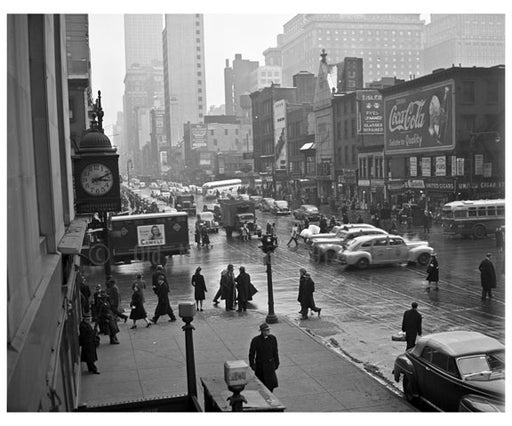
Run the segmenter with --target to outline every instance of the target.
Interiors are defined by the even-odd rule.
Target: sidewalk
[[[355,365],[285,318],[280,316],[278,324],[271,324],[271,333],[277,337],[279,346],[280,366],[277,372],[279,387],[274,390],[274,394],[286,408],[286,412],[409,412],[417,410],[400,397]],[[97,365],[101,375],[88,374],[85,364],[80,365],[82,369],[79,404],[116,403],[142,398],[170,396],[187,393],[184,323],[180,318],[172,324],[162,317],[158,324],[146,329],[144,321],[138,321],[138,329],[130,330],[130,321],[124,324],[120,321],[119,345],[109,345],[107,336],[101,336]],[[221,306],[217,307],[207,306],[204,312],[197,312],[192,323],[196,329],[193,333],[198,399],[204,410],[204,398],[200,377],[223,376],[223,365],[226,360],[248,360],[248,352],[251,338],[259,334],[258,327],[266,318],[261,312],[251,310],[245,313],[227,312]]]

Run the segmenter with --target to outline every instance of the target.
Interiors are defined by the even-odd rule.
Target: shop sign
[[[408,180],[407,183],[407,187],[413,189],[424,189],[425,187],[424,181],[422,180]]]
[[[415,157],[410,157],[410,175],[414,177],[418,176],[417,175],[417,158]]]
[[[455,106],[453,101],[454,85],[453,79],[387,97],[384,101],[384,145],[386,153],[403,153],[436,151],[453,149],[455,145],[455,133],[454,118]]]
[[[394,181],[390,181],[392,180],[388,181],[388,189],[391,190],[401,190],[405,188],[405,182],[403,182],[402,180]]]
[[[483,175],[483,162],[484,158],[482,154],[475,154],[474,157],[475,170],[474,173],[475,175],[479,176]]]
[[[457,176],[464,176],[464,158],[457,158],[456,162],[457,168]]]
[[[358,183],[358,187],[359,186],[369,187],[370,185],[370,181],[367,179],[359,179]]]
[[[453,191],[454,189],[454,183],[452,182],[425,182],[425,189],[430,190],[442,190]]]
[[[384,187],[384,180],[382,179],[372,179],[371,182],[371,186],[374,187]]]
[[[455,156],[451,156],[451,176],[457,176],[457,157]]]
[[[207,147],[207,127],[202,124],[192,124],[190,128],[191,140],[191,148],[196,149],[202,147]]]
[[[484,177],[488,178],[492,176],[492,163],[488,162],[490,163],[484,163],[483,166],[483,177]]]

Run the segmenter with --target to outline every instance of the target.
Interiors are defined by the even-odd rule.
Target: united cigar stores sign
[[[453,80],[446,81],[415,90],[411,90],[384,98],[384,137],[386,153],[399,153],[428,152],[453,149],[455,144],[455,131],[453,94],[455,85]]]

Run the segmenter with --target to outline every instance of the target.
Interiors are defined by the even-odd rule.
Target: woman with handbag
[[[143,295],[141,290],[136,283],[133,287],[133,292],[130,307],[131,305],[131,310],[130,317],[133,321],[133,325],[129,328],[134,329],[137,327],[136,322],[137,320],[142,319],[146,322],[146,327],[150,327],[151,325],[147,318],[147,314],[144,307],[143,300]]]

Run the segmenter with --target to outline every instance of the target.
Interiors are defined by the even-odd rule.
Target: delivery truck
[[[251,235],[257,233],[258,229],[255,216],[255,204],[252,200],[220,199],[218,201],[221,209],[222,225],[225,229],[227,238],[232,238],[232,231],[240,232],[241,228],[245,223]]]
[[[140,214],[125,216],[112,216],[111,221],[111,227],[109,231],[109,244],[111,252],[111,261],[129,263],[134,260],[150,261],[152,265],[165,265],[167,256],[188,254],[190,249],[188,223],[188,214],[184,212],[170,212],[166,213]]]

